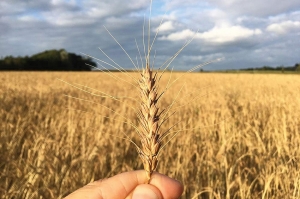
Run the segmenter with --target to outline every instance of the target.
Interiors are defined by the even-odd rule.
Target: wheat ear
[[[159,98],[156,84],[157,74],[153,72],[150,68],[149,63],[149,57],[147,57],[146,66],[142,71],[140,81],[139,79],[139,84],[141,96],[141,107],[139,111],[138,115],[140,122],[142,128],[140,134],[142,147],[138,151],[143,163],[144,169],[147,173],[148,181],[149,182],[151,175],[156,168],[158,163],[158,154],[161,147],[160,139],[159,126],[160,116],[159,109],[157,103]]]

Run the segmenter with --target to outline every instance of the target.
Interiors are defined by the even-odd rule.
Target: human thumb
[[[132,197],[132,199],[162,199],[162,196],[160,192],[155,186],[148,184],[142,184],[138,186],[137,186],[133,192]]]

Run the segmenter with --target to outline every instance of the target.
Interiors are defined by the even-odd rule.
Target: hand
[[[93,182],[77,190],[66,197],[65,199],[176,199],[180,197],[183,191],[183,187],[181,183],[164,175],[154,172],[151,177],[149,184],[145,184],[147,181],[146,173],[143,169],[138,171],[133,171],[119,174],[110,178]]]

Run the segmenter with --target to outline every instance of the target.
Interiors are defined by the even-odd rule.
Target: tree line
[[[30,57],[26,56],[27,57],[18,57],[8,56],[0,59],[0,70],[19,70],[24,71],[28,70],[45,71],[88,71],[93,70],[91,69],[97,65],[89,58],[82,57],[73,53],[68,53],[66,50],[62,49],[60,50],[48,50],[41,53],[36,54]]]
[[[265,66],[258,68],[249,68],[243,69],[241,70],[252,71],[252,70],[259,71],[283,71],[281,72],[288,71],[295,71],[300,72],[300,63],[297,63],[293,66],[279,66],[277,67]]]

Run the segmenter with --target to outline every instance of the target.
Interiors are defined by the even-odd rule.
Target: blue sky
[[[163,19],[153,50],[153,57],[155,53],[155,63],[157,67],[176,52],[185,42],[194,37],[193,41],[186,47],[170,66],[176,69],[187,70],[204,62],[223,57],[222,61],[205,66],[204,70],[256,67],[265,65],[274,66],[291,66],[300,61],[300,0],[294,0],[285,1],[279,0],[202,0],[154,0],[152,5],[151,26],[150,32],[152,39],[162,19]],[[118,63],[126,68],[133,68],[131,62],[107,32],[104,26],[114,35],[134,61],[139,55],[135,42],[136,40],[141,51],[143,50],[143,30],[144,16],[149,17],[150,0],[130,0],[126,1],[118,0],[44,0],[35,1],[11,0],[9,1],[0,1],[0,56],[29,56],[46,50],[63,48],[70,52],[88,54],[102,60],[109,61],[98,48],[103,50]]]

